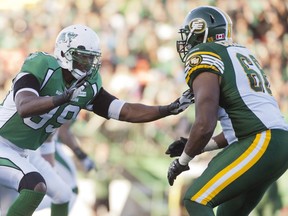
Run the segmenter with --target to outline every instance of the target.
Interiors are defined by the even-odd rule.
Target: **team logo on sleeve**
[[[189,60],[188,62],[189,66],[193,67],[199,65],[202,61],[202,57],[199,55],[195,55],[197,56],[192,56]]]
[[[187,58],[187,60],[185,66],[185,78],[187,83],[189,83],[191,78],[192,79],[194,78],[193,74],[197,74],[197,72],[195,73],[193,72],[198,71],[209,71],[220,75],[224,73],[224,64],[221,57],[217,54],[213,52],[209,51],[197,51],[193,53]]]

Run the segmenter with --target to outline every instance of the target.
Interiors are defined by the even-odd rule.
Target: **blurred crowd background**
[[[0,0],[0,97],[4,98],[11,85],[11,80],[20,69],[24,59],[30,52],[41,51],[53,53],[55,38],[62,28],[72,24],[80,23],[88,25],[96,31],[101,40],[102,56],[102,65],[101,72],[104,88],[119,98],[132,102],[143,102],[149,104],[166,104],[176,99],[187,87],[184,81],[183,66],[178,56],[175,43],[179,36],[177,33],[187,13],[196,6],[203,5],[218,6],[232,16],[234,41],[247,46],[253,51],[263,67],[272,86],[273,94],[278,101],[284,117],[288,118],[288,0],[146,0]],[[168,215],[175,216],[186,215],[181,209],[181,193],[187,182],[199,175],[209,160],[216,152],[202,154],[192,162],[190,174],[184,174],[173,188],[169,187],[166,178],[166,172],[171,159],[164,155],[167,146],[175,139],[187,135],[194,118],[193,106],[179,116],[172,116],[152,123],[140,124],[123,123],[112,120],[108,121],[100,117],[84,112],[80,116],[73,128],[82,146],[97,163],[98,171],[89,173],[79,170],[80,197],[82,201],[81,210],[82,215],[164,216]],[[285,212],[288,190],[280,180],[265,197],[253,215],[273,216]],[[104,208],[110,200],[110,214]],[[80,210],[79,204],[77,216]]]

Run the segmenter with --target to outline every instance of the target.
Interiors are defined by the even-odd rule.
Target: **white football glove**
[[[174,114],[178,114],[186,109],[192,104],[194,103],[194,95],[189,88],[188,90],[187,90],[183,92],[181,97],[179,98],[174,102],[171,104],[175,103],[173,104],[177,103],[175,104],[179,105],[174,108],[169,110],[170,113]]]
[[[86,76],[82,76],[84,77],[79,79],[67,90],[66,89],[67,99],[69,99],[71,101],[78,97],[86,87],[87,83],[86,82]]]
[[[72,100],[73,100],[79,96],[86,87],[87,84],[84,76],[84,78],[78,80],[69,88],[64,91],[63,94],[54,96],[53,98],[53,102],[55,106],[59,106]]]
[[[72,101],[76,98],[82,93],[86,86],[84,85],[85,83],[84,84],[77,88],[74,88],[74,90],[70,98],[70,101]]]

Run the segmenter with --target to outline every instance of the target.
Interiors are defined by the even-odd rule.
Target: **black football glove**
[[[170,105],[164,106],[160,106],[159,108],[160,114],[161,112],[163,116],[171,115],[175,115],[180,113],[184,111],[190,105],[194,103],[194,95],[191,91],[190,89],[189,89],[184,92],[183,92],[182,96],[177,99],[172,103]]]
[[[169,145],[168,149],[166,150],[165,154],[169,155],[171,157],[176,157],[181,155],[184,149],[188,139],[186,138],[180,137],[180,139],[175,141]]]
[[[168,171],[167,176],[169,184],[171,187],[174,183],[174,181],[177,177],[179,175],[184,171],[185,171],[189,170],[189,166],[187,165],[182,165],[180,164],[178,159],[175,159],[170,165]]]

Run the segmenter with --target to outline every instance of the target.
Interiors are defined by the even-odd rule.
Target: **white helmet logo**
[[[64,32],[60,35],[59,40],[58,42],[62,43],[61,42],[67,43],[67,47],[70,47],[72,40],[78,36],[78,34],[76,34],[73,32]]]

